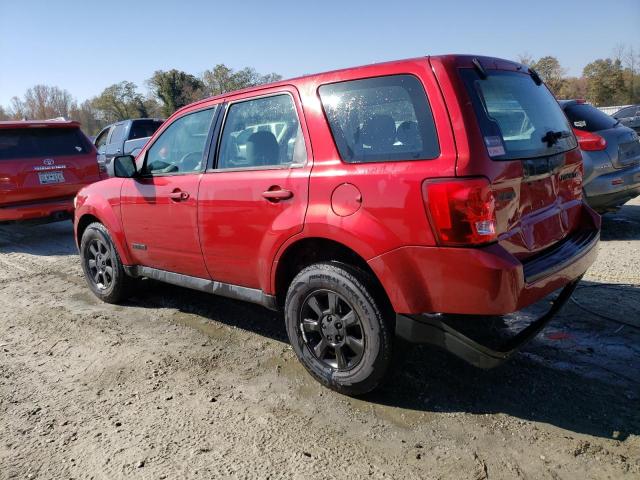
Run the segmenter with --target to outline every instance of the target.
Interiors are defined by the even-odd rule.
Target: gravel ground
[[[617,214],[605,217],[599,258],[568,305],[537,339],[503,367],[488,371],[477,370],[440,351],[423,346],[411,349],[385,389],[359,399],[345,397],[318,386],[298,363],[286,341],[283,321],[278,315],[258,307],[170,286],[151,283],[125,306],[100,304],[85,286],[68,222],[38,227],[0,226],[0,478],[364,478],[549,479],[640,478],[640,201],[633,202]]]

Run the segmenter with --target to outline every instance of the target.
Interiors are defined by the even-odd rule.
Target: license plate
[[[62,172],[47,172],[43,173],[38,173],[40,184],[51,184],[62,183],[65,181],[64,176]]]

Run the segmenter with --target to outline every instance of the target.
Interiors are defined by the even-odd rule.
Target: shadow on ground
[[[69,221],[64,221],[41,225],[33,225],[33,226],[13,224],[0,226],[0,253],[25,253],[38,256],[64,256],[77,254],[77,250],[74,242],[73,233],[73,224]]]
[[[637,375],[628,376],[630,369],[638,371],[640,356],[635,348],[640,342],[640,331],[631,327],[619,331],[620,325],[608,322],[569,303],[560,314],[535,341],[524,347],[523,351],[499,368],[485,371],[470,366],[447,353],[427,346],[415,346],[410,348],[391,376],[393,380],[378,391],[363,397],[364,401],[415,411],[432,412],[463,412],[477,414],[504,414],[526,420],[548,423],[569,431],[622,440],[632,434],[640,436],[640,383]],[[288,342],[282,316],[257,306],[152,282],[142,293],[131,301],[131,305],[153,308],[173,308],[230,326],[250,331],[281,342]],[[632,300],[619,308],[632,310],[621,314],[633,315],[640,305],[640,288],[626,287]],[[590,291],[576,294],[590,309],[596,306],[582,297],[591,297],[598,284],[584,284]],[[562,341],[550,340],[549,331],[569,332]],[[607,312],[606,295],[601,295],[600,308]],[[298,374],[307,375],[301,368]],[[605,351],[598,343],[604,343]]]
[[[415,411],[446,412],[465,412],[477,414],[501,413],[522,419],[548,423],[570,431],[603,437],[623,439],[630,435],[640,435],[640,385],[638,381],[640,336],[637,327],[614,323],[616,319],[637,319],[640,306],[637,287],[620,285],[613,289],[607,284],[585,283],[575,294],[580,306],[570,303],[546,330],[557,330],[572,335],[572,341],[551,341],[543,334],[509,362],[495,370],[483,371],[467,365],[448,354],[425,346],[410,349],[392,377],[392,382],[362,400]],[[147,281],[147,286],[129,304],[149,308],[171,308],[256,333],[281,342],[288,342],[281,315],[256,306],[167,285]],[[0,253],[21,252],[37,255],[72,255],[76,253],[71,224],[64,222],[40,227],[0,226]],[[603,220],[603,241],[640,239],[640,206],[630,204],[615,214],[606,215]],[[612,323],[605,315],[615,319]]]
[[[618,240],[636,240],[640,239],[640,205],[625,205],[622,209],[615,213],[608,213],[602,216],[602,229],[601,238],[603,241]]]

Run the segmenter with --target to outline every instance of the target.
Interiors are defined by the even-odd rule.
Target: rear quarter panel
[[[325,238],[339,242],[353,250],[366,260],[405,245],[436,245],[425,210],[422,194],[422,183],[427,178],[455,176],[456,151],[453,136],[445,104],[426,58],[376,65],[320,75],[296,84],[300,92],[313,150],[314,165],[311,173],[309,191],[309,205],[303,231],[291,239],[279,250],[274,266],[288,245],[303,238]],[[323,110],[318,91],[321,85],[335,82],[395,74],[408,74],[416,76],[423,84],[434,118],[440,146],[440,154],[436,159],[404,161],[360,163],[346,163],[341,160]],[[332,202],[334,191],[347,182],[360,193],[360,205],[354,213],[347,215],[338,215]]]

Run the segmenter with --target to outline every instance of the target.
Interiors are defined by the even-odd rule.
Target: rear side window
[[[394,75],[322,85],[318,90],[335,141],[343,161],[353,163],[431,159],[438,157],[440,152],[432,113],[423,87],[418,79],[411,75]]]
[[[18,129],[0,129],[0,160],[7,160],[37,157],[83,155],[89,152],[88,141],[78,128],[20,128]]]
[[[163,121],[147,120],[137,120],[133,122],[129,136],[129,139],[135,139],[149,137],[153,135],[158,128],[162,125]]]
[[[273,167],[304,164],[306,160],[306,149],[300,125],[292,97],[286,93],[272,96],[242,101],[230,105],[225,121],[221,141],[217,169]]]
[[[479,123],[489,155],[494,159],[507,160],[530,158],[553,155],[575,148],[577,144],[567,119],[555,98],[543,84],[537,85],[529,74],[516,72],[496,70],[487,70],[487,77],[482,79],[474,69],[461,69],[460,73],[465,83]]]
[[[591,105],[583,104],[573,104],[568,106],[564,109],[569,120],[574,128],[585,131],[592,132],[613,128],[617,123],[617,121]]]

